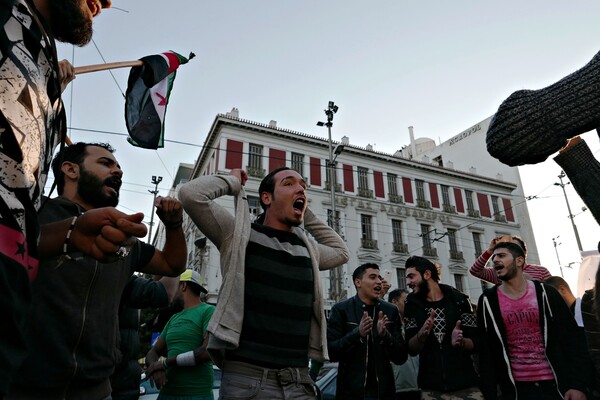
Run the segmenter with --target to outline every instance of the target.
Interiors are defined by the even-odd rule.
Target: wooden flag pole
[[[75,75],[83,74],[93,72],[107,70],[111,69],[141,66],[143,65],[143,61],[139,60],[133,61],[128,61],[108,63],[102,64],[98,64],[76,67],[74,69]]]

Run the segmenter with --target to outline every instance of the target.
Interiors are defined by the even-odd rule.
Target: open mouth
[[[304,198],[299,198],[294,201],[293,206],[294,209],[301,212],[304,211],[305,205],[306,203]]]
[[[105,180],[104,185],[112,189],[116,194],[118,196],[120,188],[122,184],[122,182],[120,178],[116,177],[112,178],[109,178]]]

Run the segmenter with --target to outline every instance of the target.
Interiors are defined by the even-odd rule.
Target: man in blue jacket
[[[395,381],[390,361],[400,365],[407,360],[407,350],[402,334],[402,326],[398,310],[393,304],[380,300],[379,295],[382,289],[382,278],[377,264],[367,263],[356,268],[353,274],[353,281],[358,294],[333,306],[327,328],[327,337],[330,359],[339,363],[336,393],[336,399],[395,399]]]

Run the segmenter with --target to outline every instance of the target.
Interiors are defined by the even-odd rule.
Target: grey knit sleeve
[[[562,168],[571,182],[571,183],[598,223],[600,223],[600,164],[594,157],[586,142],[582,140],[558,155],[554,159]]]

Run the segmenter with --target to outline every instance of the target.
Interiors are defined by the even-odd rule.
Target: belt
[[[314,384],[308,373],[308,367],[298,368],[291,367],[280,369],[269,369],[238,361],[229,361],[225,360],[222,367],[223,372],[235,373],[259,379],[264,379],[276,381],[283,385],[294,383],[305,384]]]

